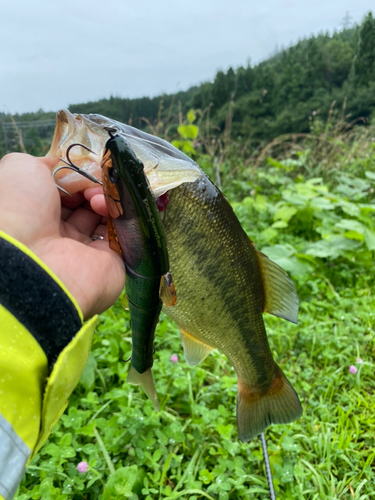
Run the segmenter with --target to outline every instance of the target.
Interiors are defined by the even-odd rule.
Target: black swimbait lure
[[[155,330],[163,303],[169,307],[176,303],[174,285],[169,270],[169,261],[164,233],[155,199],[144,171],[143,163],[138,159],[126,140],[109,129],[110,137],[106,144],[101,165],[102,171],[103,189],[110,218],[109,225],[109,236],[111,248],[122,253],[126,270],[126,279],[125,288],[131,320],[132,336],[132,347],[131,366],[128,376],[128,382],[135,385],[141,385],[145,392],[158,409],[159,405],[151,372],[154,350],[153,346]]]

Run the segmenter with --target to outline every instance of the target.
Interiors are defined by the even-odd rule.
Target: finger
[[[92,209],[99,214],[103,216],[108,216],[108,211],[106,205],[102,187],[96,187],[92,188],[89,188],[84,191],[84,196],[91,204]]]
[[[108,212],[104,196],[103,194],[97,194],[92,197],[90,202],[91,204],[92,209],[97,213],[103,216],[108,216]]]
[[[38,157],[39,160],[43,163],[51,170],[57,165],[60,160],[60,158],[55,156],[48,156],[46,157]]]
[[[84,235],[88,236],[92,235],[96,227],[100,224],[101,220],[101,216],[91,211],[87,210],[83,208],[78,208],[67,218],[66,222],[71,225]]]
[[[90,317],[94,314],[100,313],[108,309],[116,301],[124,287],[125,277],[124,261],[119,254],[110,249],[107,241],[92,241],[88,246],[96,251],[101,250],[97,253],[99,265],[94,266],[97,273],[97,282],[100,283],[100,294],[97,292],[97,300],[95,304],[91,303],[88,308],[88,312],[84,313],[86,318]]]
[[[1,191],[0,202],[0,214],[1,228],[6,232],[26,245],[30,244],[31,240],[35,235],[58,234],[61,209],[60,197],[52,179],[50,170],[42,160],[27,154],[13,153],[4,157],[0,163],[0,187]]]
[[[97,236],[101,237],[106,241],[108,241],[108,231],[107,226],[103,224],[99,224],[95,229],[92,234],[91,237]]]
[[[66,228],[70,228],[72,233],[77,232],[78,238],[49,238],[47,245],[44,240],[39,242],[38,246],[30,248],[55,274],[66,286],[72,295],[77,301],[86,319],[106,310],[115,302],[124,286],[125,276],[124,262],[120,255],[110,249],[107,241],[92,241],[89,237],[81,235],[69,224],[62,223]]]
[[[61,219],[64,221],[66,221],[73,212],[73,210],[63,206],[61,208]]]
[[[61,221],[60,228],[60,236],[65,239],[73,240],[77,242],[81,243],[85,245],[89,245],[92,241],[91,236],[84,234],[71,224],[67,222]]]
[[[65,196],[61,198],[61,204],[66,207],[70,209],[74,209],[80,206],[85,200],[85,198],[81,192],[77,192],[71,196]]]
[[[97,187],[93,187],[85,189],[84,191],[84,195],[87,200],[90,201],[93,196],[97,194],[103,194],[103,188],[98,186]]]
[[[85,190],[84,194],[86,199],[90,201],[92,209],[96,212],[104,216],[108,216],[108,211],[106,205],[102,187],[96,187],[94,188],[90,188]]]
[[[42,163],[50,169],[54,167],[59,161],[59,158],[55,157],[36,157],[26,153],[12,152],[14,153],[9,153],[3,156],[1,160],[1,164],[4,165],[8,163],[18,164],[21,163],[22,165],[29,164],[35,164],[36,161],[39,167]]]

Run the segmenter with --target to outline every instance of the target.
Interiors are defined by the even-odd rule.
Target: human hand
[[[103,196],[98,188],[88,189],[71,197],[60,198],[59,192],[51,175],[51,169],[58,163],[58,158],[50,157],[39,158],[19,153],[12,153],[0,159],[0,229],[25,245],[40,258],[63,283],[77,301],[86,319],[109,308],[116,300],[124,287],[125,277],[124,263],[121,257],[109,248],[105,221],[102,216],[107,215]],[[91,241],[91,234],[98,234],[104,236],[104,240]]]

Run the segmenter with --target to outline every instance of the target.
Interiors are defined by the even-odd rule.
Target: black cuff
[[[75,306],[60,286],[52,277],[31,258],[25,254],[18,248],[0,237],[0,303],[33,335],[47,356],[49,368],[51,369],[59,354],[70,342],[81,327],[81,320]]]

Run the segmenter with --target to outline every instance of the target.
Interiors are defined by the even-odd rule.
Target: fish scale
[[[267,339],[262,316],[264,302],[261,277],[255,254],[250,241],[240,225],[232,209],[221,193],[206,178],[207,190],[197,190],[195,185],[203,181],[183,185],[170,192],[170,200],[163,219],[170,258],[171,273],[173,273],[178,301],[173,308],[165,311],[183,329],[213,347],[217,348],[227,356],[239,376],[244,380],[271,383],[274,363]],[[208,207],[215,219],[210,220],[206,215]],[[232,342],[228,343],[227,332],[230,332]],[[213,238],[207,238],[207,234],[213,234]]]

